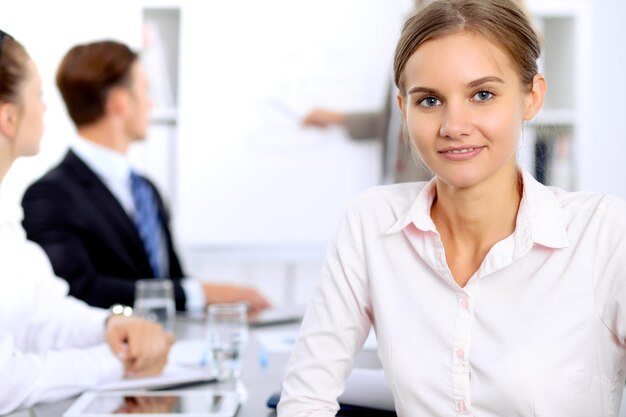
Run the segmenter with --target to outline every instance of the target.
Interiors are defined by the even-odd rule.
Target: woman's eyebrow
[[[425,93],[435,95],[440,95],[439,91],[435,89],[426,87],[418,86],[414,87],[412,87],[408,92],[408,94],[413,94],[418,92],[423,93]]]
[[[486,76],[470,82],[466,86],[467,89],[471,89],[481,85],[489,82],[504,83],[504,82],[501,78],[494,76]],[[421,93],[431,94],[436,95],[440,95],[440,92],[436,89],[428,87],[420,86],[416,86],[411,88],[408,92],[408,94]]]
[[[476,80],[472,81],[467,84],[467,89],[471,89],[476,87],[485,83],[491,82],[504,83],[504,82],[501,78],[494,76],[486,76],[488,77],[483,77]]]

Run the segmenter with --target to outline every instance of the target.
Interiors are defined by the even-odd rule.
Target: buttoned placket
[[[454,406],[457,416],[468,416],[472,415],[471,404],[470,386],[471,378],[471,370],[469,362],[469,351],[472,333],[473,321],[473,313],[472,298],[470,292],[460,288],[457,294],[457,315],[453,340],[452,363],[452,387]]]
[[[437,269],[441,275],[449,281],[450,285],[457,288],[457,312],[452,349],[452,392],[456,416],[472,416],[470,384],[471,380],[471,370],[469,362],[469,349],[471,340],[474,317],[473,316],[472,295],[478,288],[478,276],[473,276],[464,288],[460,288],[454,279],[446,261],[444,248],[439,234],[435,231],[435,237],[437,244],[434,251]]]

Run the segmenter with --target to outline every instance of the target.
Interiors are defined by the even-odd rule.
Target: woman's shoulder
[[[417,198],[421,191],[427,186],[428,182],[407,182],[387,185],[374,186],[364,190],[357,195],[350,201],[349,206],[353,208],[360,208],[365,209],[369,207],[376,207],[381,206],[399,208],[404,207],[409,208]]]
[[[571,226],[576,224],[583,225],[586,229],[590,226],[599,233],[601,230],[612,235],[618,231],[624,231],[626,234],[626,201],[623,199],[614,195],[596,192],[576,191],[570,192],[555,188],[550,188],[557,199],[560,206],[565,223]]]
[[[596,192],[580,191],[567,191],[554,187],[548,187],[558,200],[562,208],[586,212],[601,212],[605,213],[612,212],[621,212],[626,216],[626,200],[614,195]]]
[[[409,211],[413,209],[418,199],[423,198],[420,194],[428,185],[428,182],[408,182],[389,185],[376,186],[367,189],[363,191],[356,196],[348,203],[346,213],[349,218],[358,219],[361,223],[366,224],[376,230],[385,231],[392,227],[397,221],[405,216]]]

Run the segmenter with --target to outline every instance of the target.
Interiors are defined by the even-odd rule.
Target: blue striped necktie
[[[131,171],[131,189],[135,206],[135,211],[134,222],[141,239],[155,277],[162,277],[160,257],[160,224],[157,203],[155,194],[152,188],[146,180],[133,171]]]

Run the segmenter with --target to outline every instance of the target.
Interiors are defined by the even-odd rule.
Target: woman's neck
[[[10,147],[8,142],[3,140],[0,136],[0,185],[6,175],[6,174],[16,158],[13,154],[12,148]]]
[[[494,244],[512,234],[515,228],[517,214],[522,195],[521,176],[516,167],[512,167],[471,188],[464,189],[454,188],[437,179],[437,196],[431,208],[431,216],[441,237],[450,269],[457,282],[463,287]]]
[[[505,237],[513,233],[518,210],[522,195],[521,184],[521,175],[515,168],[497,174],[480,184],[468,189],[460,189],[449,186],[440,181],[437,182],[437,197],[431,209],[431,215],[439,231],[443,228],[448,229],[453,237],[477,243],[484,241],[486,237],[496,234]]]

